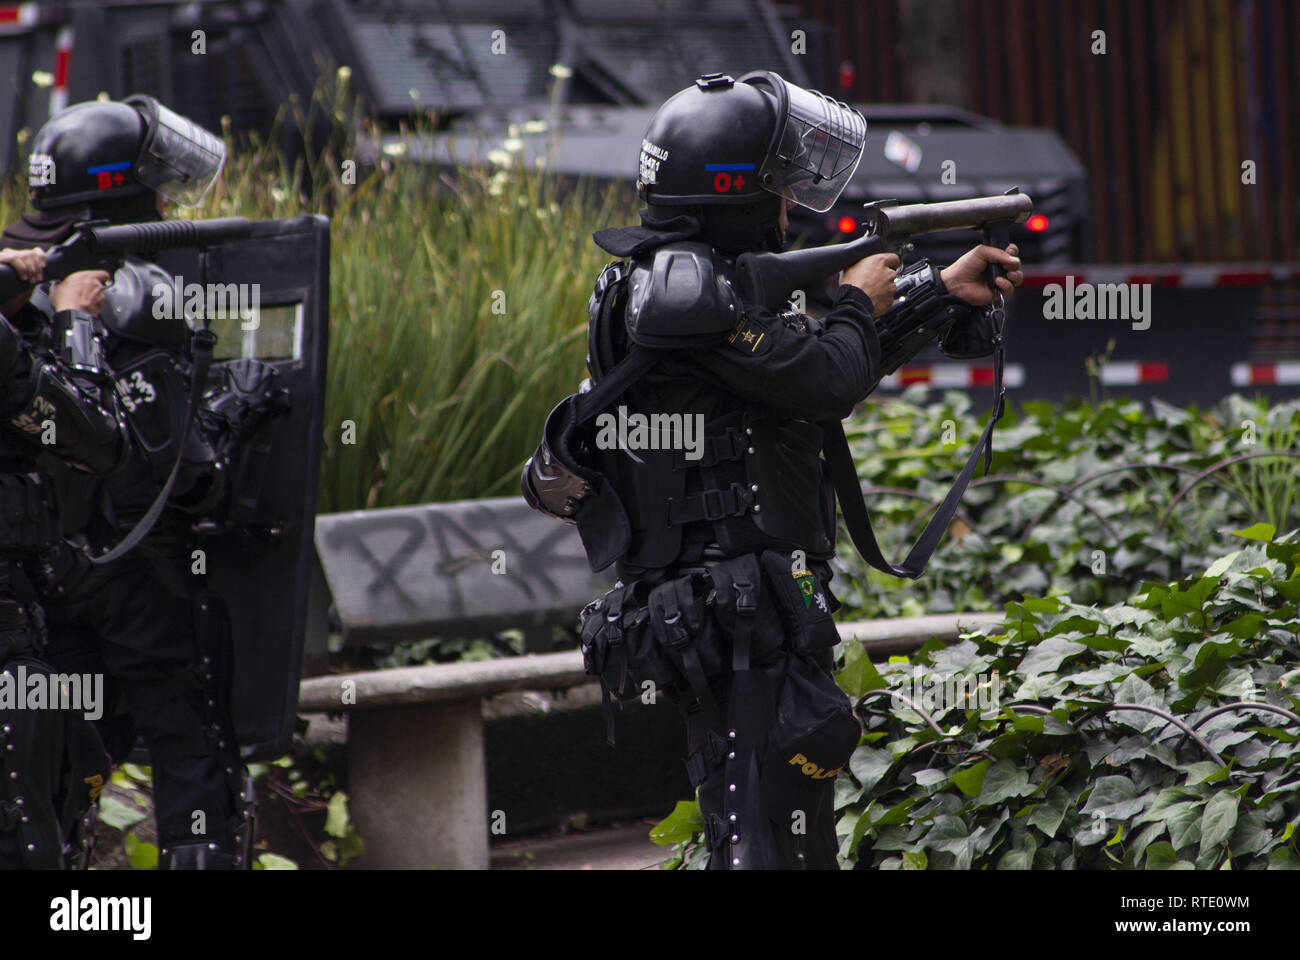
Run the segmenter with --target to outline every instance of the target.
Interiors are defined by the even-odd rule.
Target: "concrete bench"
[[[581,654],[577,650],[495,660],[411,667],[307,679],[301,685],[300,713],[349,713],[348,752],[351,816],[366,845],[366,867],[426,869],[435,866],[442,868],[487,869],[490,831],[481,698],[510,691],[564,689],[595,683],[583,671]],[[965,629],[1002,619],[995,614],[933,616],[840,625],[840,636],[865,642],[874,659],[915,650],[932,637],[952,641]]]

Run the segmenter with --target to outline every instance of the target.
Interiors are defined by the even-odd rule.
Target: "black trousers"
[[[705,779],[698,785],[698,803],[706,824],[706,837],[710,850],[709,869],[839,869],[834,814],[834,778],[818,786],[815,801],[795,810],[780,802],[771,788],[770,771],[767,790],[760,760],[766,747],[767,725],[774,716],[790,656],[783,649],[753,663],[744,682],[738,685],[732,672],[710,682],[715,705],[710,709],[699,709],[693,700],[678,699],[676,704],[687,726],[687,756],[713,756]],[[736,746],[743,760],[747,748],[756,763],[752,771],[727,760]],[[830,649],[820,651],[815,662],[830,675],[832,666]],[[762,718],[755,724],[745,722],[748,717]]]
[[[95,568],[66,601],[46,603],[50,659],[61,671],[104,671],[124,700],[135,731],[143,737],[151,756],[156,817],[160,846],[205,840],[233,850],[239,772],[238,751],[222,705],[204,678],[203,656],[196,639],[194,599],[189,585],[194,579],[179,558],[166,559],[156,554],[153,562],[129,557],[103,568]],[[105,739],[120,761],[133,738],[123,735],[121,718],[103,717]],[[159,563],[172,565],[160,577]]]

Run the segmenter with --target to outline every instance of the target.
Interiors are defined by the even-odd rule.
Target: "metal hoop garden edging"
[[[1197,469],[1180,464],[1169,464],[1136,462],[1107,467],[1088,474],[1065,487],[1072,493],[1097,480],[1116,473],[1143,468],[1171,470],[1196,475]],[[1029,535],[1035,527],[1041,523],[1047,515],[1056,505],[1058,497],[1049,502],[1027,526],[1022,537],[1022,542],[1027,541]],[[1238,491],[1232,491],[1241,499],[1245,500]]]
[[[1011,475],[994,475],[975,480],[970,483],[971,488],[997,483],[1015,482],[1048,489],[1075,502],[1092,514],[1117,543],[1120,539],[1113,527],[1093,507],[1056,485],[1030,477]],[[907,536],[910,538],[919,524],[927,517],[930,511],[942,503],[943,498],[929,500],[923,512],[909,525]],[[868,487],[863,489],[864,496],[879,493],[897,493],[913,496],[918,499],[923,499],[925,495],[896,488],[884,488]],[[991,543],[988,537],[980,534],[981,538],[987,543]],[[976,529],[973,524],[968,523],[972,530]]]
[[[1279,714],[1288,718],[1294,722],[1300,725],[1300,715],[1275,705],[1264,703],[1255,703],[1248,701],[1240,701],[1227,704],[1214,709],[1192,725],[1192,729],[1199,728],[1202,724],[1216,716],[1236,710],[1247,709],[1258,709]]]
[[[914,490],[892,487],[863,487],[863,497],[880,494],[895,494],[920,500],[927,500],[926,496]],[[963,521],[971,531],[979,537],[990,548],[994,547],[992,540],[976,527],[966,511],[959,507],[955,516]],[[942,500],[928,500],[925,512],[939,504]],[[907,533],[909,538],[916,525],[915,520]]]
[[[1116,703],[1089,708],[1077,717],[1071,718],[1071,724],[1076,726],[1094,714],[1111,712],[1121,710],[1133,710],[1150,713],[1166,720],[1166,726],[1171,723],[1179,727],[1223,767],[1229,766],[1218,753],[1186,723],[1166,711],[1146,705],[1133,703]],[[904,702],[924,718],[931,727],[943,737],[943,732],[931,716],[912,703],[909,699],[889,689],[871,690],[859,699],[855,712],[870,697],[889,695]],[[1033,704],[1009,704],[1008,709],[1019,709],[1051,715],[1051,710]]]
[[[1171,514],[1173,509],[1184,496],[1199,483],[1221,470],[1240,462],[1267,457],[1281,457],[1300,458],[1300,451],[1261,451],[1253,453],[1244,454],[1221,461],[1204,470],[1178,492],[1158,522],[1155,529],[1160,530]]]
[[[868,700],[888,695],[893,699],[900,701],[909,707],[922,717],[931,728],[942,737],[947,736],[930,714],[909,698],[889,688],[882,688],[870,691],[861,696],[854,708],[855,715],[860,715],[860,711],[864,703]]]
[[[997,483],[1021,483],[1052,491],[1056,495],[1025,527],[1019,539],[1020,543],[1026,543],[1033,531],[1062,499],[1074,502],[1094,516],[1116,544],[1121,540],[1115,528],[1093,507],[1077,495],[1078,491],[1092,483],[1111,475],[1130,470],[1169,470],[1192,475],[1192,479],[1179,490],[1160,516],[1154,529],[1158,531],[1168,522],[1174,509],[1189,492],[1207,479],[1247,507],[1250,503],[1240,492],[1214,478],[1215,474],[1235,464],[1249,460],[1273,457],[1300,458],[1300,451],[1270,450],[1240,455],[1220,461],[1200,471],[1182,464],[1137,462],[1115,465],[1094,471],[1067,485],[1060,485],[1030,477],[1014,475],[995,475],[972,480],[970,488]],[[926,496],[913,490],[891,487],[863,487],[864,496],[893,494],[924,500]],[[924,509],[910,524],[907,536],[911,537],[920,523],[941,503],[943,498],[928,500]],[[964,510],[961,519],[987,544],[993,542],[971,522]]]

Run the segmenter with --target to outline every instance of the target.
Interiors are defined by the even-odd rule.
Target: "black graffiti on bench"
[[[524,546],[513,528],[521,519],[528,524],[533,518],[511,510],[507,511],[483,506],[455,512],[437,508],[380,516],[366,514],[334,524],[324,538],[327,548],[345,557],[351,556],[361,561],[350,573],[360,584],[368,597],[375,601],[389,595],[404,612],[452,620],[466,615],[467,596],[484,583],[485,576],[514,590],[529,601],[546,609],[545,598],[556,596],[560,587],[553,575],[566,570],[587,569],[586,557],[572,550],[557,549],[574,537],[573,528],[557,523],[531,547]],[[410,577],[407,570],[415,558],[423,556],[432,550],[437,558],[434,569],[445,585],[444,610],[428,611],[428,601],[414,596],[402,585]],[[405,533],[400,543],[385,556],[378,555],[372,545],[376,536],[395,531]],[[495,550],[504,550],[507,564],[505,574],[488,574]]]

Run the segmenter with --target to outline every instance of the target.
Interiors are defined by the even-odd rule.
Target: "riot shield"
[[[308,611],[308,600],[321,447],[328,339],[329,219],[316,215],[255,222],[249,237],[205,250],[166,251],[156,260],[178,279],[177,294],[189,296],[198,291],[209,298],[204,313],[217,340],[208,383],[215,388],[231,363],[247,357],[273,366],[275,386],[287,392],[288,407],[262,424],[246,442],[232,469],[231,497],[217,520],[194,544],[203,550],[208,586],[224,600],[234,644],[228,684],[236,734],[245,762],[274,760],[288,751],[294,726]]]

